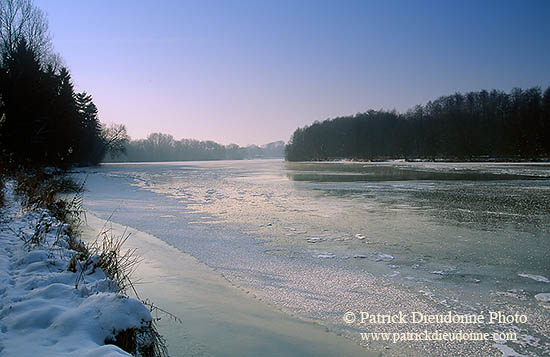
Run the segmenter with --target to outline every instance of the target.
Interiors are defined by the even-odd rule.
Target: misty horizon
[[[164,134],[172,136],[176,141],[185,140],[192,140],[205,142],[209,141],[214,142],[218,144],[226,146],[233,145],[237,145],[241,147],[259,146],[259,147],[275,143],[282,142],[285,144],[288,142],[288,139],[284,140],[284,139],[270,141],[268,142],[255,142],[244,144],[240,144],[233,142],[220,142],[212,139],[206,138],[186,137],[184,136],[180,138],[177,136],[170,133],[164,132],[155,131],[150,133],[143,137],[137,137],[137,138],[130,136],[131,141],[145,140],[152,134]],[[289,137],[293,134],[291,133]]]

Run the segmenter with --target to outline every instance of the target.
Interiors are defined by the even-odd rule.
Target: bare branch
[[[9,53],[14,50],[17,45],[20,41],[25,40],[30,48],[35,52],[39,60],[44,64],[51,56],[52,52],[51,37],[48,30],[48,24],[47,19],[43,11],[33,5],[32,0],[0,0],[0,51],[4,54]]]

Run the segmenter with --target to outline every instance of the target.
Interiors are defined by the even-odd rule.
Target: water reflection
[[[424,165],[420,164],[358,163],[287,163],[286,166],[288,178],[294,181],[337,182],[374,181],[395,181],[428,180],[433,181],[450,180],[473,181],[508,180],[519,180],[542,179],[547,178],[550,171],[544,166],[540,166],[537,174],[517,168],[513,173],[507,168],[503,170],[502,166],[482,166],[483,170],[479,170],[481,166],[473,164],[465,166],[464,164],[438,164]]]

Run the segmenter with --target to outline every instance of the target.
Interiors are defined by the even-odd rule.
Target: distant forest
[[[280,158],[284,157],[285,142],[279,141],[260,146],[253,145],[242,147],[235,144],[226,145],[222,145],[212,141],[201,141],[190,139],[175,140],[171,135],[159,133],[152,133],[146,139],[136,140],[131,140],[124,143],[122,150],[114,155],[107,155],[103,162],[138,162],[161,161],[193,161],[216,160],[235,160],[261,158]]]
[[[550,87],[542,93],[541,88],[521,89],[517,88],[508,93],[498,90],[461,93],[441,97],[424,105],[419,105],[403,114],[394,111],[372,110],[354,115],[325,120],[296,130],[285,148],[286,160],[294,161],[348,159],[369,160],[407,159],[448,160],[533,160],[550,158]]]

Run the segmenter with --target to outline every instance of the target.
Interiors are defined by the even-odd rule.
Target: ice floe
[[[540,302],[545,303],[550,303],[550,293],[540,293],[535,295],[535,299]]]
[[[319,258],[328,259],[335,258],[335,255],[331,253],[327,252],[323,252],[314,256],[317,258]]]
[[[375,257],[375,261],[380,262],[387,262],[391,261],[395,259],[394,256],[390,255],[391,254],[378,253]]]
[[[518,276],[521,277],[531,279],[540,282],[546,283],[550,283],[550,281],[549,279],[545,277],[540,275],[528,274],[522,273],[518,273]]]
[[[323,239],[319,237],[310,237],[312,238],[308,238],[305,240],[309,243],[314,243],[321,242]]]

